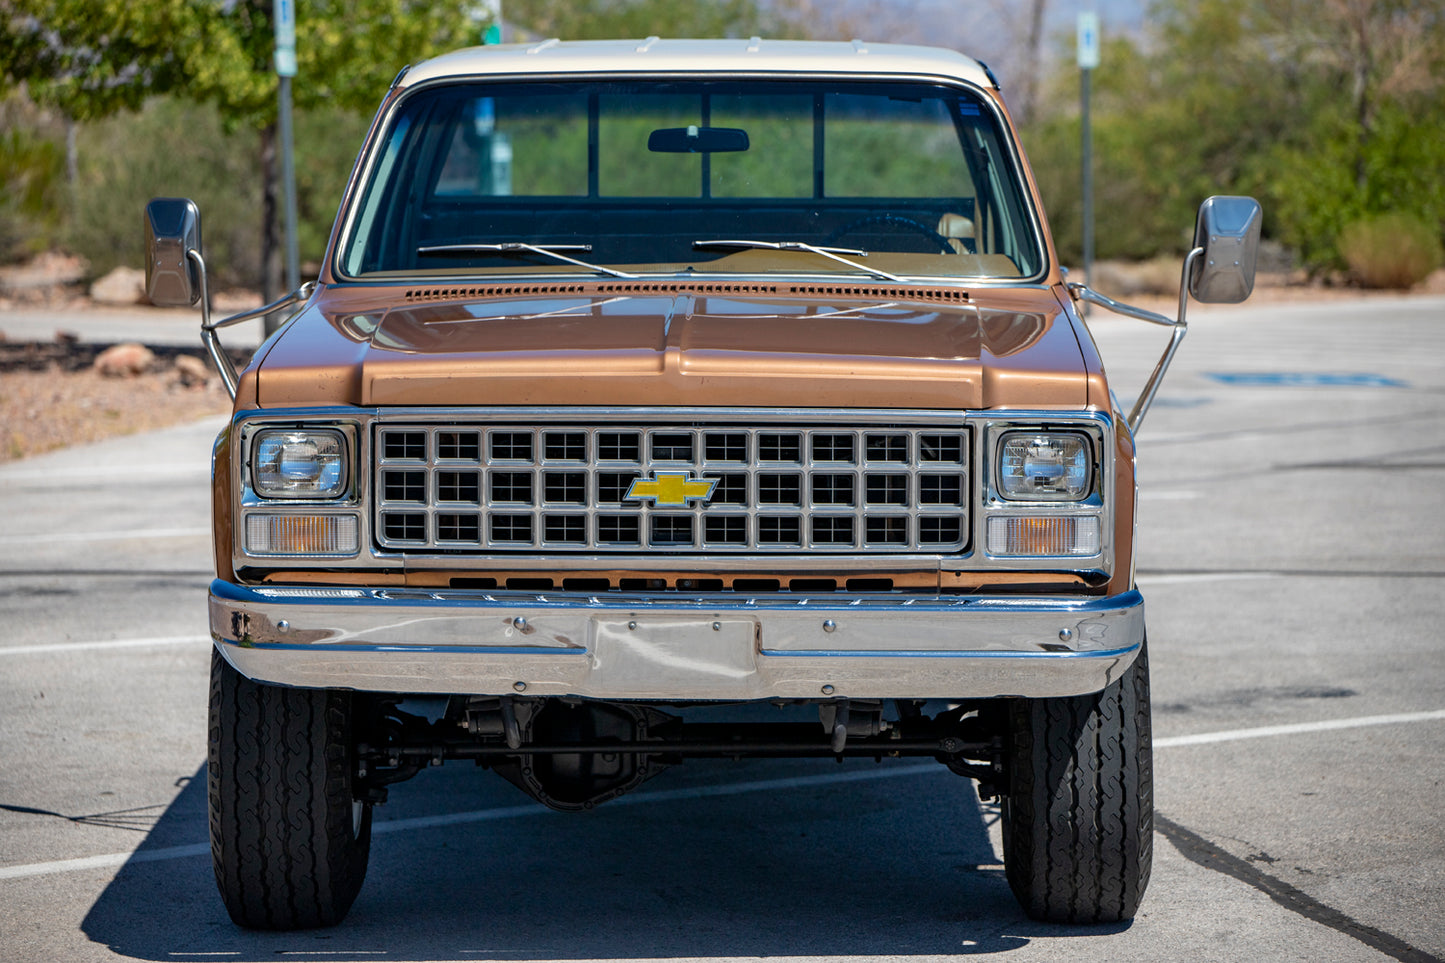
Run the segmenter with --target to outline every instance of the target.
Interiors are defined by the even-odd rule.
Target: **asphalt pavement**
[[[347,922],[332,931],[259,934],[234,928],[215,894],[206,844],[204,777],[209,549],[207,460],[218,419],[0,465],[0,960],[531,960],[944,958],[985,955],[1011,960],[1441,960],[1445,949],[1445,649],[1439,629],[1445,571],[1445,299],[1375,299],[1196,311],[1177,362],[1141,432],[1138,581],[1147,598],[1155,706],[1157,828],[1153,877],[1140,916],[1129,925],[1084,929],[1033,924],[1016,908],[1003,877],[995,811],[941,766],[915,762],[689,762],[585,816],[560,816],[532,803],[491,773],[452,763],[395,788],[378,818],[369,878]],[[1117,391],[1127,401],[1149,372],[1168,334],[1145,324],[1102,318],[1093,324]]]
[[[138,340],[149,345],[196,347],[200,344],[201,312],[196,308],[165,309],[146,306],[124,307],[87,306],[76,307],[14,308],[0,312],[0,334],[10,341],[51,341],[61,331],[82,342],[107,344]],[[255,348],[263,339],[263,322],[256,320],[233,325],[220,332],[223,344],[229,347]],[[212,318],[218,321],[225,316],[225,312],[217,311]]]

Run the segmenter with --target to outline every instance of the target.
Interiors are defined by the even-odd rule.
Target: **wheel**
[[[1153,819],[1149,678],[1146,647],[1122,677],[1101,692],[1082,696],[1019,701],[1011,706],[1009,758],[1010,786],[1004,797],[1002,826],[1006,874],[1011,888],[1028,915],[1037,920],[1080,924],[1116,922],[1134,917],[1146,887],[1151,870]]]
[[[207,782],[211,849],[218,887],[231,918],[239,925],[256,929],[287,930],[335,925],[345,917],[362,884],[370,851],[371,807],[354,800],[351,790],[351,696],[346,692],[269,686],[244,678],[216,650],[212,651]]]
[[[954,251],[947,238],[925,224],[911,217],[890,213],[883,213],[858,218],[831,233],[823,243],[829,246],[849,234],[867,227],[884,226],[897,226],[921,235],[940,247],[940,253],[952,254]]]

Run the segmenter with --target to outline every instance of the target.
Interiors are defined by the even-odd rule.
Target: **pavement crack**
[[[1145,436],[1145,442],[1151,446],[1190,444],[1212,441],[1232,441],[1247,435],[1269,436],[1278,435],[1288,436],[1310,431],[1340,432],[1345,429],[1393,427],[1403,426],[1418,422],[1433,423],[1439,416],[1431,410],[1398,415],[1342,420],[1337,419],[1297,422],[1274,425],[1249,425],[1224,430],[1183,433],[1157,438]]]
[[[0,810],[26,815],[36,815],[52,817],[76,824],[134,831],[146,833],[150,832],[165,806],[155,805],[83,815],[71,815],[39,808],[0,803]]]
[[[1256,857],[1242,860],[1196,833],[1156,812],[1154,819],[1156,828],[1187,859],[1203,867],[1239,880],[1264,893],[1285,909],[1351,937],[1380,952],[1404,963],[1445,963],[1440,958],[1414,947],[1397,937],[1358,921],[1340,911],[1320,902],[1296,887],[1264,871],[1253,861]]]

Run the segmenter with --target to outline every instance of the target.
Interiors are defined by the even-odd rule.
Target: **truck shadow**
[[[346,921],[334,930],[263,934],[236,928],[220,904],[207,855],[160,852],[206,840],[204,764],[89,911],[81,927],[90,939],[124,956],[153,960],[270,960],[282,954],[365,960],[618,959],[661,957],[952,955],[1001,952],[1025,946],[1033,935],[1067,936],[1070,930],[1029,923],[1013,901],[988,836],[986,818],[969,783],[938,768],[891,762],[897,773],[882,771],[871,761],[748,761],[737,763],[689,763],[640,789],[632,805],[605,805],[586,815],[562,815],[535,807],[493,774],[453,764],[396,787],[377,819],[400,824],[375,835],[367,883]],[[442,814],[507,809],[504,818],[428,827],[401,822]],[[745,782],[791,777],[797,784],[780,790],[731,792]],[[850,769],[879,776],[847,783],[828,779]],[[1115,927],[1080,929],[1079,933],[1119,932]],[[664,791],[667,797],[650,803],[641,796]]]

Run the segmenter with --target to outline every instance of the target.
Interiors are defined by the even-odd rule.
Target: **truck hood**
[[[402,291],[327,288],[271,343],[253,369],[257,404],[268,407],[332,404],[368,406],[721,406],[979,409],[1002,407],[1085,407],[1089,375],[1077,335],[1052,292],[1042,289],[933,293],[939,301],[857,297],[857,291],[820,288],[806,296],[752,293],[748,286],[635,285],[535,287],[524,296],[415,303],[396,308]]]

